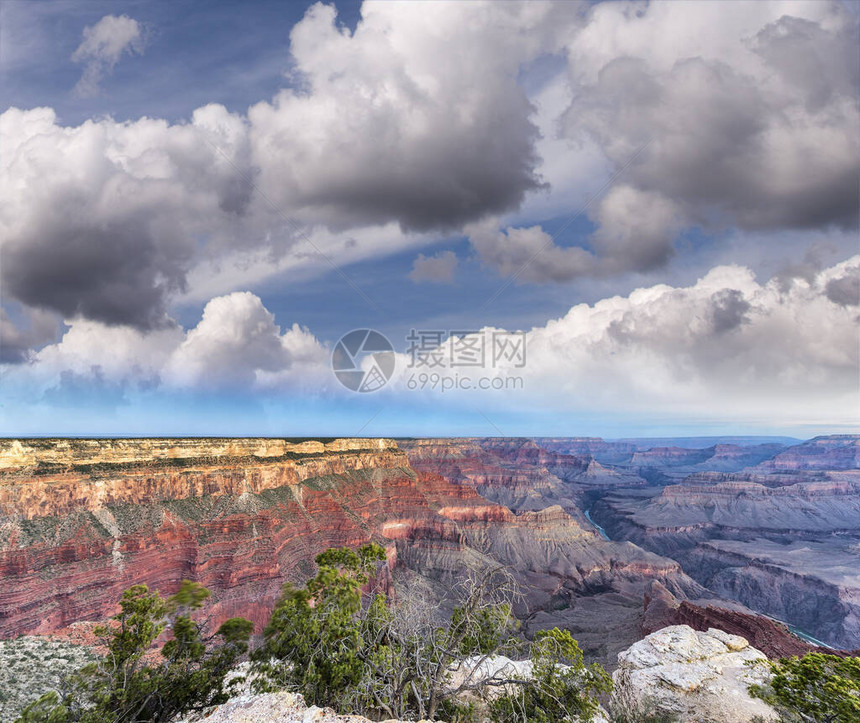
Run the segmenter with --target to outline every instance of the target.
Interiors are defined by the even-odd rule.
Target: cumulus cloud
[[[514,276],[517,280],[527,282],[566,281],[591,272],[595,267],[594,255],[579,247],[558,247],[550,236],[539,226],[524,228],[509,227],[504,230],[496,230],[496,223],[491,220],[486,222],[467,226],[465,230],[482,263],[504,276]]]
[[[833,302],[828,291],[829,283],[860,270],[860,256],[821,272],[810,283],[798,278],[786,292],[777,279],[759,283],[747,268],[734,266],[716,267],[691,287],[658,286],[636,290],[630,296],[607,298],[593,305],[577,305],[566,316],[529,333],[529,382],[569,401],[614,408],[655,406],[665,413],[680,410],[707,418],[774,418],[783,410],[799,422],[807,415],[821,420],[852,419],[856,412],[860,335],[856,311]]]
[[[250,389],[259,381],[264,379],[269,383],[302,365],[321,367],[328,354],[320,343],[306,330],[296,325],[283,334],[271,314],[256,295],[246,292],[236,292],[213,300],[206,305],[200,323],[188,332],[183,341],[171,356],[165,368],[167,380],[175,386],[197,388],[221,388],[228,387]]]
[[[741,266],[716,266],[692,286],[678,287],[662,284],[635,290],[632,294],[574,306],[566,315],[527,332],[525,366],[489,361],[475,375],[522,378],[521,391],[502,394],[487,391],[481,400],[482,410],[521,408],[604,414],[640,414],[708,422],[809,424],[855,422],[858,399],[857,370],[860,359],[860,318],[855,307],[846,306],[831,298],[831,283],[860,275],[860,256],[818,272],[811,281],[795,277],[788,288],[777,278],[759,282],[749,269]],[[479,333],[485,344],[496,330],[488,328]]]
[[[0,116],[0,130],[6,150],[0,162],[0,192],[5,200],[0,215],[3,262],[1,274],[4,295],[34,307],[50,310],[70,319],[78,316],[111,324],[129,324],[147,330],[168,324],[167,307],[169,296],[185,288],[185,275],[204,239],[213,247],[229,243],[247,202],[247,192],[235,167],[248,154],[243,120],[220,106],[209,106],[196,110],[190,123],[177,125],[145,118],[135,122],[90,121],[72,129],[59,125],[53,109],[9,110]]]
[[[173,124],[149,118],[123,123],[101,118],[73,127],[63,126],[52,109],[8,110],[0,118],[4,147],[1,190],[5,203],[1,213],[4,294],[23,303],[63,315],[150,329],[170,323],[167,312],[171,299],[188,291],[188,273],[202,265],[218,269],[220,260],[252,258],[255,248],[266,251],[268,268],[279,268],[305,236],[296,226],[337,232],[399,226],[401,247],[414,243],[410,234],[456,228],[462,223],[516,208],[530,191],[539,188],[532,105],[517,79],[521,66],[560,42],[559,7],[553,3],[522,4],[435,3],[419,15],[399,3],[366,3],[354,33],[337,24],[334,6],[313,5],[290,36],[295,86],[251,107],[246,118],[213,104],[196,110],[190,121]],[[140,48],[140,29],[133,19],[108,17],[89,29],[76,55],[96,77],[113,66],[123,54]],[[306,264],[319,255],[307,250]]]
[[[100,91],[100,84],[104,77],[112,72],[115,66],[124,54],[142,54],[145,46],[145,39],[140,23],[126,15],[116,16],[107,14],[94,25],[85,27],[82,41],[71,57],[74,62],[84,64],[83,74],[74,89],[75,94],[84,97],[97,95]]]
[[[456,371],[494,377],[522,377],[522,388],[507,395],[487,391],[480,401],[483,411],[529,409],[545,412],[661,415],[704,422],[736,423],[778,419],[785,424],[816,424],[854,421],[858,396],[856,373],[860,359],[860,323],[856,303],[845,303],[840,290],[860,277],[860,255],[805,278],[759,280],[747,267],[717,266],[691,286],[656,285],[594,303],[574,306],[566,315],[526,332],[525,358],[494,357],[492,367]],[[86,320],[74,320],[60,340],[29,356],[30,364],[12,366],[9,379],[17,387],[35,389],[46,404],[63,405],[85,399],[88,388],[107,404],[120,405],[145,393],[240,391],[244,397],[291,389],[314,397],[333,388],[328,348],[298,324],[283,331],[258,297],[245,291],[211,299],[197,325],[186,331],[177,326],[146,331]],[[415,392],[404,392],[409,359],[400,354],[400,373],[385,393],[402,394],[396,404],[415,402]],[[460,404],[466,392],[447,391],[446,404]],[[480,333],[485,341],[498,329],[484,329]]]
[[[624,185],[604,197],[595,211],[599,241],[630,250],[641,248],[631,265],[644,270],[667,259],[672,239],[680,225],[733,226],[747,229],[818,228],[833,225],[856,228],[858,216],[857,186],[860,181],[860,138],[858,134],[858,26],[855,17],[837,2],[733,3],[730,13],[718,2],[693,3],[603,3],[593,7],[587,20],[567,45],[571,81],[577,92],[563,119],[569,137],[591,136],[619,168],[641,149],[645,149],[624,173]],[[641,196],[636,213],[618,202],[622,192]],[[635,227],[645,210],[645,232]],[[672,43],[653,43],[658,37],[672,37]]]
[[[257,369],[271,371],[284,367],[288,362],[286,350],[281,343],[279,327],[275,324],[273,315],[267,311],[258,297],[248,292],[236,292],[229,295],[213,299],[206,305],[200,323],[187,334],[185,339],[172,357],[168,367],[172,378],[184,385],[209,384],[217,387],[227,381],[248,385],[253,383]]]
[[[827,283],[825,289],[827,297],[834,303],[844,306],[856,306],[860,305],[860,267],[856,266],[855,267],[846,269],[845,274],[831,279]]]
[[[558,44],[559,27],[550,21],[560,10],[547,3],[442,2],[424,6],[419,14],[409,4],[365,2],[361,20],[353,33],[337,25],[335,7],[316,3],[291,33],[291,49],[302,90],[285,89],[270,103],[260,103],[248,111],[255,158],[262,170],[260,181],[275,199],[302,214],[323,214],[334,224],[363,225],[397,220],[405,230],[449,229],[484,216],[517,208],[527,192],[539,187],[534,146],[538,131],[530,117],[533,108],[517,79],[521,65]]]
[[[483,263],[504,276],[512,276],[523,283],[566,282],[584,276],[606,276],[631,271],[647,271],[664,265],[674,252],[673,243],[675,235],[682,225],[675,205],[664,197],[622,184],[612,187],[602,201],[596,214],[599,227],[592,240],[593,252],[577,246],[569,247],[560,246],[539,226],[498,229],[494,219],[466,226],[464,230]]]
[[[334,6],[314,4],[290,34],[294,84],[240,116],[216,104],[199,108],[188,122],[91,120],[74,127],[63,126],[52,109],[8,110],[0,116],[4,153],[0,159],[0,239],[4,261],[0,277],[6,297],[70,320],[87,320],[150,332],[171,327],[170,305],[179,295],[199,300],[249,285],[272,271],[318,262],[317,242],[339,263],[430,242],[438,231],[465,227],[482,262],[504,274],[516,273],[538,248],[548,247],[519,274],[524,281],[555,281],[654,269],[671,259],[677,232],[695,223],[709,230],[735,225],[743,229],[804,228],[856,223],[858,173],[856,23],[838,3],[816,2],[738,2],[729,13],[720,3],[431,3],[418,14],[407,3],[365,2],[354,32],[338,24]],[[501,229],[486,220],[509,214],[542,192],[541,162],[555,179],[581,178],[560,172],[550,155],[566,140],[585,144],[588,167],[599,167],[595,146],[619,169],[639,148],[647,148],[591,211],[597,230],[586,249],[557,246],[531,221]],[[142,50],[141,27],[131,18],[108,16],[87,31],[76,58],[105,73],[125,54]],[[559,127],[566,138],[540,139],[526,71],[535,62],[553,54],[566,60],[566,91],[540,111],[557,116],[561,97],[567,105]],[[445,277],[446,258],[425,257],[426,269]],[[372,236],[377,228],[381,239],[350,247],[348,241]],[[303,225],[315,244],[307,245],[295,226]],[[548,130],[560,119],[546,117],[541,127]],[[672,37],[672,43],[653,43],[654,37]]]
[[[413,263],[413,267],[408,277],[415,282],[452,283],[454,278],[454,274],[458,265],[458,259],[454,251],[446,250],[431,256],[419,254]]]
[[[729,13],[718,1],[695,3],[604,3],[593,5],[581,24],[573,25],[565,47],[571,101],[560,116],[561,134],[587,148],[594,142],[613,163],[620,176],[587,211],[597,227],[586,250],[557,246],[537,227],[497,230],[485,223],[465,229],[485,265],[527,282],[566,282],[579,277],[652,271],[666,265],[676,252],[675,241],[682,230],[696,225],[711,233],[732,227],[747,231],[857,226],[860,173],[858,23],[838,2],[736,2]],[[655,37],[673,37],[673,43],[653,43]]]
[[[296,324],[283,332],[257,296],[248,292],[236,292],[208,301],[198,325],[186,331],[177,325],[166,328],[143,331],[127,325],[111,325],[84,319],[73,320],[60,340],[30,355],[30,363],[13,370],[22,385],[42,390],[44,401],[76,399],[83,389],[103,390],[118,398],[132,391],[193,391],[239,390],[246,392],[314,385],[318,388],[330,373],[327,349],[306,329]]]

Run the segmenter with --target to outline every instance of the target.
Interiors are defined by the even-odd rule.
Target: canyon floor
[[[138,582],[171,594],[185,578],[197,580],[213,591],[208,612],[214,623],[238,614],[252,619],[260,631],[284,581],[303,583],[313,572],[313,557],[327,547],[379,542],[388,555],[378,580],[392,593],[418,583],[449,605],[452,586],[468,567],[503,564],[512,571],[524,594],[515,607],[526,635],[554,625],[571,629],[589,658],[615,669],[619,652],[660,627],[683,623],[699,630],[719,628],[744,637],[769,656],[797,654],[821,645],[844,649],[860,649],[860,436],[838,435],[804,441],[756,438],[608,441],[596,438],[340,440],[245,439],[0,439],[0,638],[59,635],[110,616],[123,589]]]

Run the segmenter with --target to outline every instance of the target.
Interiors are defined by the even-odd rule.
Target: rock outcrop
[[[256,695],[247,694],[234,697],[209,713],[205,719],[206,723],[372,723],[369,719],[358,715],[339,715],[331,709],[308,705],[300,694],[285,692]],[[385,723],[406,723],[391,718]]]
[[[560,625],[573,631],[588,656],[612,668],[619,652],[640,636],[641,603],[644,586],[651,579],[668,580],[673,592],[685,598],[698,598],[706,593],[664,557],[646,557],[637,545],[606,540],[584,514],[588,498],[597,490],[646,485],[644,478],[603,466],[590,457],[550,452],[532,440],[495,438],[489,439],[427,439],[400,442],[414,469],[442,474],[454,484],[472,487],[484,497],[515,511],[522,520],[557,520],[568,517],[579,529],[577,542],[563,549],[547,533],[539,533],[546,543],[538,554],[549,555],[543,562],[522,560],[537,552],[501,529],[492,534],[494,547],[515,570],[525,565],[542,573],[530,592],[531,612],[524,623],[527,633]],[[427,569],[431,562],[414,560],[413,567]]]
[[[772,659],[781,657],[802,656],[810,652],[837,653],[842,652],[818,646],[803,640],[791,632],[786,625],[763,615],[756,614],[739,606],[730,607],[728,601],[698,604],[676,598],[657,580],[648,585],[643,602],[644,611],[642,631],[646,635],[671,625],[687,625],[695,630],[704,632],[711,628],[716,628],[747,639],[756,648]]]
[[[674,715],[686,723],[749,723],[755,719],[777,721],[778,717],[771,707],[748,694],[750,684],[761,684],[767,680],[766,655],[750,646],[746,639],[713,628],[701,633],[683,624],[665,628],[649,635],[619,655],[617,670],[612,674],[615,687],[613,707],[634,711],[648,711],[655,714]]]
[[[828,435],[814,438],[801,444],[793,446],[758,465],[760,469],[776,471],[783,470],[852,470],[860,467],[860,439],[855,435]]]
[[[391,516],[436,517],[431,499],[416,488],[416,476],[395,444],[387,440],[339,440],[328,443],[275,440],[37,440],[4,443],[0,488],[0,636],[52,631],[81,620],[99,620],[111,614],[123,588],[140,582],[169,594],[186,578],[198,580],[213,591],[215,621],[238,614],[263,623],[285,579],[302,580],[311,574],[313,557],[328,546],[360,544],[374,538],[385,543],[378,526]],[[470,490],[458,490],[452,504],[487,503]]]

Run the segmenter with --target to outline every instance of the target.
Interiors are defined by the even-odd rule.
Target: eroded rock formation
[[[592,514],[613,539],[626,539],[680,562],[685,571],[717,595],[736,600],[752,609],[791,623],[831,646],[850,649],[860,647],[860,471],[856,468],[858,437],[839,435],[812,440],[788,449],[745,470],[731,473],[707,471],[690,475],[678,483],[656,488],[610,490],[595,504]]]
[[[750,646],[746,639],[712,628],[704,632],[696,631],[684,624],[665,628],[649,635],[619,655],[618,668],[613,674],[615,705],[628,709],[675,716],[687,723],[749,723],[754,720],[777,721],[778,717],[773,709],[762,701],[751,697],[747,688],[752,684],[761,684],[767,679],[766,656],[760,651]]]
[[[490,562],[509,564],[527,592],[519,612],[537,627],[570,617],[597,641],[621,612],[637,620],[611,643],[623,647],[637,638],[643,586],[654,578],[681,597],[695,595],[701,588],[683,573],[677,563],[627,543],[605,543],[574,506],[545,505],[518,513],[481,495],[451,468],[427,466],[414,469],[406,455],[390,440],[289,441],[265,440],[64,440],[6,441],[0,448],[0,636],[53,631],[80,620],[99,620],[111,614],[122,590],[138,582],[171,594],[184,578],[196,579],[212,591],[214,622],[237,614],[264,623],[284,581],[304,582],[313,572],[313,557],[328,547],[376,541],[387,547],[389,568],[396,574],[419,574],[443,593],[467,563]],[[544,468],[559,465],[558,456],[514,440],[501,446],[511,460],[503,472],[523,481],[522,487],[567,484]],[[588,608],[589,595],[622,595],[627,607]],[[498,466],[485,465],[478,489],[499,487]],[[570,476],[590,475],[591,460],[575,461]],[[595,658],[617,652],[594,643]]]

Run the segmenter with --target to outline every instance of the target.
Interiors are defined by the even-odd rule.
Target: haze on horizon
[[[0,435],[540,436],[671,437],[773,434],[798,438],[860,431],[860,38],[858,4],[850,0],[651,2],[349,2],[290,4],[267,1],[166,3],[5,0],[0,8],[0,142]],[[390,352],[337,345],[354,329],[375,329],[392,343]],[[354,364],[362,385],[377,364],[379,391],[355,391],[335,364]]]

